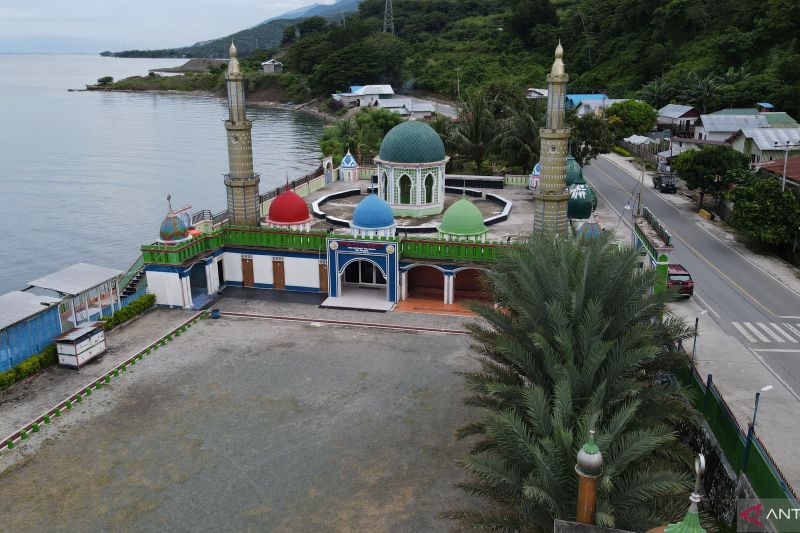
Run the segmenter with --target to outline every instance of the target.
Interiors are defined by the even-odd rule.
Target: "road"
[[[640,179],[608,159],[598,158],[584,168],[584,175],[602,201],[615,210],[626,225],[631,226],[631,214],[636,208],[637,194],[641,188],[643,205],[649,208],[664,224],[673,236],[674,251],[670,262],[683,264],[691,274],[695,282],[695,298],[724,331],[739,338],[747,347],[757,354],[773,373],[800,399],[800,296],[719,238],[690,219],[687,214],[665,199],[653,188],[649,178],[645,177],[644,188],[640,186]],[[631,211],[625,210],[626,203],[632,207]]]

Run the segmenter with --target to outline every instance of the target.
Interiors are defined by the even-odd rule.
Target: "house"
[[[760,114],[765,116],[770,127],[782,127],[795,128],[800,127],[800,124],[786,112],[764,112]]]
[[[686,132],[692,130],[696,121],[700,116],[700,112],[694,107],[686,105],[674,104],[669,104],[658,110],[657,127],[661,130],[668,129],[674,132]]]
[[[785,159],[781,158],[776,160],[763,162],[755,164],[754,168],[764,173],[783,180],[785,170],[786,183],[796,186],[800,186],[800,156],[793,156]]]
[[[731,137],[731,144],[733,148],[747,156],[752,164],[759,163],[764,161],[783,160],[785,156],[787,145],[789,149],[789,155],[800,155],[800,128],[775,128],[763,127],[761,128],[743,128]]]
[[[567,94],[567,107],[576,109],[578,117],[591,113],[597,114],[602,113],[606,109],[615,103],[626,101],[628,99],[612,99],[603,93],[595,93],[591,94]]]
[[[381,99],[377,101],[377,107],[381,109],[387,109],[411,120],[420,120],[429,119],[433,116],[435,109],[433,105],[427,102],[414,101],[410,98],[391,98],[389,99]]]
[[[261,63],[262,67],[264,73],[273,74],[281,73],[283,70],[283,65],[281,62],[274,59],[269,59],[269,60]]]
[[[710,140],[725,141],[735,133],[742,129],[757,128],[765,128],[769,127],[766,117],[761,114],[756,113],[751,115],[731,115],[718,112],[713,114],[701,115],[695,125],[695,138],[703,140]]]
[[[754,108],[725,108],[712,113],[710,114],[717,115],[758,115],[759,111]]]
[[[351,86],[349,92],[343,93],[337,93],[332,95],[333,98],[348,107],[368,107],[375,106],[378,100],[383,99],[392,98],[395,94],[391,85],[367,85],[365,86]]]
[[[526,92],[526,98],[531,99],[546,99],[548,96],[548,89],[544,88],[529,88]]]
[[[700,150],[703,146],[727,144],[725,141],[699,139],[687,137],[672,137],[670,140],[670,149],[657,153],[660,169],[669,171],[674,158],[684,152],[692,150]]]

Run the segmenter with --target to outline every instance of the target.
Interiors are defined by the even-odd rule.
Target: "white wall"
[[[288,257],[284,260],[285,277],[287,286],[295,286],[320,289],[319,276],[319,261],[315,259],[294,258]]]
[[[184,294],[184,284],[180,278],[179,274],[170,272],[155,272],[147,271],[146,274],[149,292],[155,295],[157,305],[175,306],[184,307],[186,302],[186,297]]]
[[[223,266],[225,281],[237,282],[241,283],[243,280],[242,273],[241,254],[227,252],[223,254]]]
[[[261,284],[273,284],[273,270],[272,265],[273,257],[264,255],[253,255],[254,283]]]

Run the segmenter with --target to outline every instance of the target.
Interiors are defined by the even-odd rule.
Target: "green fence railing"
[[[712,381],[711,386],[706,386],[701,377],[692,369],[688,368],[678,374],[679,381],[698,392],[694,396],[694,405],[704,416],[721,449],[736,474],[741,474],[746,442],[746,430],[741,428],[727,404]],[[753,439],[745,474],[757,496],[762,499],[785,499],[788,505],[797,506],[798,497],[757,436]]]

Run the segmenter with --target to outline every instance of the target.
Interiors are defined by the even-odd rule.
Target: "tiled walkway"
[[[444,304],[441,299],[411,298],[398,302],[395,306],[394,310],[398,312],[412,313],[435,314],[462,316],[474,316],[474,313],[457,302],[453,304]]]

